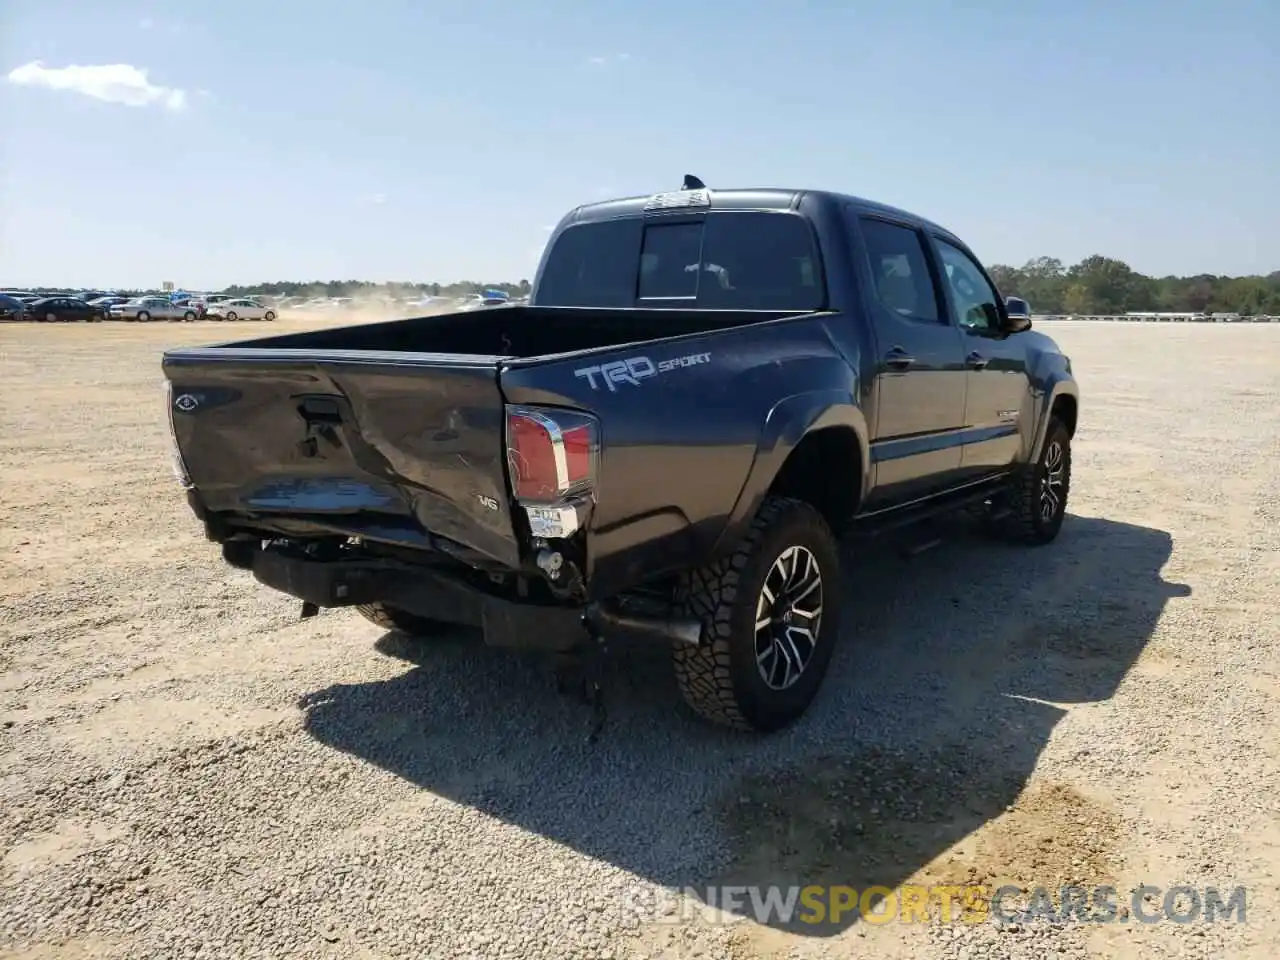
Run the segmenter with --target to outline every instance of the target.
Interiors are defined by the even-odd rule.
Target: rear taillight
[[[557,409],[508,406],[506,410],[507,453],[512,492],[521,505],[554,505],[591,489],[595,483],[599,446],[598,420],[587,414]]]
[[[595,483],[599,452],[599,422],[591,415],[554,408],[507,406],[506,411],[506,444],[510,482],[514,498],[528,519],[530,531],[534,537],[551,539],[569,537],[582,527]]]

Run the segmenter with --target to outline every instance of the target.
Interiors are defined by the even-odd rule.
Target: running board
[[[844,536],[857,539],[875,537],[887,532],[900,530],[924,521],[953,513],[987,500],[1004,489],[1007,482],[1005,477],[964,488],[960,491],[941,495],[900,507],[855,518],[843,532]]]

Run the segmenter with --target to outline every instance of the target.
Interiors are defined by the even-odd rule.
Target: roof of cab
[[[781,211],[797,209],[804,198],[811,198],[823,202],[851,205],[861,212],[881,215],[914,223],[950,238],[956,239],[949,230],[923,217],[905,210],[854,196],[830,191],[776,188],[720,189],[707,188],[710,198],[710,208],[720,210],[742,210]],[[586,203],[576,208],[565,217],[564,225],[643,215],[653,194]]]

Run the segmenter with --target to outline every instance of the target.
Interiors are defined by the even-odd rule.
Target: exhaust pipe
[[[626,612],[611,605],[596,603],[588,606],[584,614],[584,626],[594,634],[607,637],[626,636],[639,640],[673,643],[690,646],[699,646],[702,641],[702,624],[696,618],[648,615],[636,612]]]

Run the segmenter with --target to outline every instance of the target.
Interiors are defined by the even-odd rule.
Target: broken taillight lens
[[[523,504],[555,504],[593,488],[596,478],[599,448],[599,424],[595,417],[584,413],[551,408],[508,406],[506,410],[506,443],[511,487],[516,500]]]

